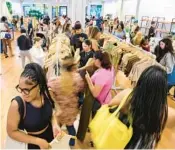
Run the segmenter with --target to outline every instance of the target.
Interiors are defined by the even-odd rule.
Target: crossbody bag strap
[[[111,90],[109,90],[104,100],[103,99],[103,104],[105,102],[106,98],[107,98],[109,93],[110,93]]]
[[[117,109],[117,110],[111,115],[116,116],[126,103],[128,98],[132,92],[131,88],[130,91],[123,99]]]
[[[24,101],[20,96],[16,96],[13,100],[12,98],[12,101],[15,100],[17,101],[19,108],[20,117],[20,121],[24,120],[24,119],[26,115],[26,103]]]

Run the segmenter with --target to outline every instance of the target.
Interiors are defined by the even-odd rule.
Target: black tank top
[[[26,103],[26,115],[23,121],[24,121],[23,123],[24,127],[27,132],[37,132],[42,130],[48,126],[51,121],[52,117],[52,106],[49,100],[45,96],[44,101],[44,103],[42,107],[41,108],[37,108],[35,107],[30,103]]]
[[[42,107],[38,108],[32,105],[31,103],[25,102],[25,106],[23,106],[27,108],[23,108],[26,110],[26,114],[24,118],[22,116],[20,122],[21,122],[19,126],[20,129],[24,129],[28,132],[38,132],[44,129],[51,123],[52,115],[53,110],[52,105],[49,99],[45,96],[44,99],[44,105],[43,103]],[[18,103],[19,107],[23,107],[21,105],[18,98],[18,100],[16,100]],[[20,114],[21,116],[21,111]]]

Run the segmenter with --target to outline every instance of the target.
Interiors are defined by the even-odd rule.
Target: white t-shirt
[[[65,19],[63,18],[60,19],[61,25],[64,25],[65,23]]]
[[[96,26],[96,20],[93,21],[93,26]]]
[[[0,25],[0,39],[4,39],[5,37],[5,36],[7,29],[5,25],[6,24],[1,22]],[[3,31],[3,32],[2,33],[2,31]]]
[[[0,25],[0,30],[2,31],[6,31],[8,29],[5,27],[5,23],[3,22],[1,22]]]
[[[44,65],[45,53],[44,53],[42,48],[31,47],[33,48],[29,50],[31,51],[30,52],[32,56],[33,62],[34,62],[42,66],[43,68]]]

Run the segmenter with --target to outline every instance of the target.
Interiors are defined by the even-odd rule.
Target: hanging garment
[[[45,54],[42,48],[40,47],[41,48],[32,47],[34,48],[30,49],[30,51],[32,58],[33,62],[37,63],[38,64],[43,67],[44,67]]]
[[[125,68],[125,71],[124,72],[126,76],[128,76],[133,66],[136,62],[140,61],[140,57],[139,59],[136,55],[134,58],[134,56],[131,58],[129,58],[128,63]]]
[[[125,53],[123,56],[121,64],[122,71],[124,72],[125,70],[125,68],[128,63],[129,58],[132,58],[133,56],[136,57],[131,53]]]
[[[138,66],[136,62],[132,69],[129,75],[129,79],[132,81],[137,82],[140,76],[145,69],[151,66],[152,66],[152,61],[154,60],[148,60],[142,63],[139,63],[138,61]]]

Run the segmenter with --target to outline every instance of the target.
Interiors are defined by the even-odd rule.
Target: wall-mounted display
[[[102,5],[91,5],[90,8],[90,16],[96,16],[94,17],[98,18],[102,16]]]
[[[33,15],[33,11],[36,12],[34,11],[39,12],[42,14],[47,15],[49,14],[49,10],[47,5],[45,4],[24,4],[23,7],[24,16],[29,16],[29,11],[31,15],[31,10]]]
[[[24,16],[28,16],[29,15],[29,11],[33,8],[33,4],[24,4],[23,7]]]
[[[59,9],[59,16],[67,15],[67,6],[60,6]]]
[[[58,6],[52,6],[52,18],[55,18],[53,17],[58,16]]]

